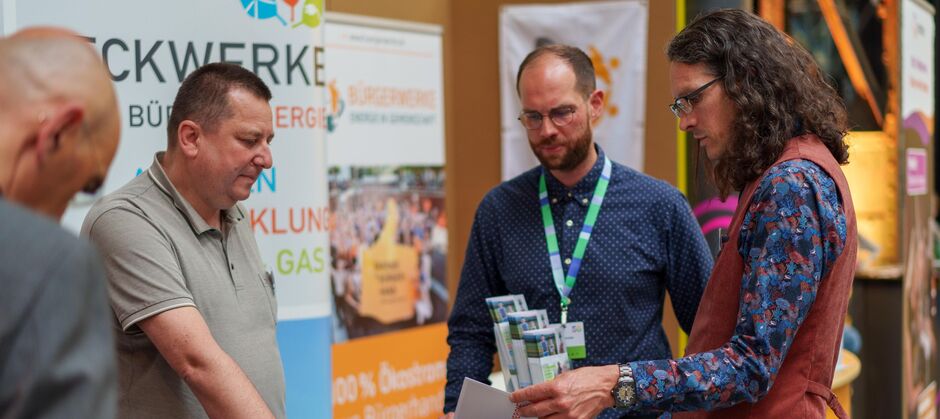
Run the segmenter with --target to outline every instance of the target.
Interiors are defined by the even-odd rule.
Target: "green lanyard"
[[[593,196],[573,253],[567,276],[563,274],[559,248],[549,201],[545,176],[545,169],[543,168],[539,183],[539,197],[544,228],[554,281],[561,298],[561,323],[566,324],[568,307],[571,302],[569,296],[574,286],[591,233],[606,193],[612,169],[612,162],[605,156],[604,166],[600,177],[597,182]]]

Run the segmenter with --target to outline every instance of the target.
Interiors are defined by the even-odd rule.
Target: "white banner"
[[[502,178],[509,179],[539,164],[529,146],[525,130],[517,119],[521,109],[515,86],[517,69],[526,55],[540,45],[555,43],[567,44],[579,47],[589,55],[595,67],[598,88],[606,92],[605,110],[594,130],[594,139],[613,160],[642,171],[644,156],[644,142],[648,0],[625,0],[621,1],[590,2],[555,5],[535,5],[503,6],[500,15],[500,76],[502,128]]]
[[[313,417],[327,413],[329,404],[329,327],[330,321],[328,228],[329,222],[325,160],[325,125],[322,23],[324,0],[200,0],[129,1],[113,0],[2,0],[3,30],[8,33],[30,25],[53,25],[67,27],[84,36],[104,58],[115,82],[122,119],[122,139],[102,193],[112,192],[149,167],[155,152],[166,148],[168,116],[179,85],[187,75],[204,63],[223,61],[239,64],[259,75],[271,89],[276,139],[272,144],[274,167],[263,172],[246,204],[265,264],[275,273],[279,306],[279,337],[288,386],[288,414],[298,417]],[[86,196],[75,199],[62,222],[77,232],[93,200]]]
[[[906,0],[902,3],[901,40],[902,49],[901,76],[902,81],[901,114],[905,120],[910,117],[919,113],[927,126],[931,124],[935,112],[934,95],[935,39],[934,12],[930,6],[925,6],[923,1]],[[925,135],[922,139],[925,146],[929,140]]]
[[[389,21],[330,12],[325,31],[329,67],[327,73],[331,124],[328,136],[327,161],[331,167],[353,165],[444,165],[443,75],[440,27],[411,23],[395,25]]]

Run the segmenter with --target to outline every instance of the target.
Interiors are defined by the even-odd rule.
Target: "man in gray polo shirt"
[[[190,417],[263,418],[285,416],[285,391],[283,370],[275,336],[276,306],[272,276],[265,272],[245,209],[237,203],[247,198],[260,171],[273,165],[269,145],[273,137],[270,91],[256,75],[236,65],[217,63],[201,67],[184,80],[175,100],[169,122],[167,151],[157,153],[150,168],[94,206],[87,216],[82,229],[98,247],[105,260],[111,303],[118,331],[119,409],[120,417],[150,418],[186,418]]]

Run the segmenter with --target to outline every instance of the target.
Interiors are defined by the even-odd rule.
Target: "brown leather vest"
[[[853,203],[845,177],[838,164],[827,149],[815,135],[805,135],[790,140],[776,163],[797,159],[809,160],[821,167],[834,181],[838,189],[845,212],[847,232],[843,251],[819,286],[815,300],[806,319],[800,327],[769,392],[756,403],[744,403],[725,409],[710,412],[676,413],[677,418],[825,418],[827,404],[841,417],[846,416],[830,389],[840,347],[843,325],[856,266],[857,242],[856,220]],[[726,344],[733,335],[737,319],[744,261],[738,251],[738,238],[745,214],[761,179],[757,179],[746,186],[740,197],[730,228],[728,241],[720,253],[698,309],[686,352],[690,354],[713,350]]]

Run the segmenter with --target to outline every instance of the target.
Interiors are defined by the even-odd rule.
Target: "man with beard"
[[[596,88],[593,65],[585,52],[570,46],[554,45],[537,48],[523,60],[517,76],[517,89],[523,110],[518,119],[525,126],[530,146],[542,164],[491,190],[477,209],[453,310],[448,324],[450,345],[444,413],[454,411],[464,376],[486,383],[495,350],[492,324],[484,298],[507,294],[524,294],[530,308],[546,308],[551,322],[583,322],[586,356],[573,360],[573,367],[610,364],[622,359],[671,356],[670,346],[661,325],[665,292],[669,291],[680,326],[689,332],[713,261],[685,198],[674,187],[611,161],[593,141],[591,124],[602,112],[604,93]],[[606,411],[600,417],[617,417],[616,411]]]
[[[610,365],[573,371],[552,382],[520,390],[512,395],[513,402],[533,402],[518,412],[524,416],[586,418],[614,405],[626,413],[677,412],[675,418],[824,418],[828,405],[839,418],[848,417],[830,390],[854,273],[857,248],[856,221],[848,185],[839,165],[847,163],[847,115],[841,99],[807,51],[766,21],[748,12],[728,8],[699,16],[672,40],[667,50],[673,99],[670,107],[683,129],[699,142],[708,157],[711,177],[724,198],[733,190],[741,190],[738,207],[704,295],[683,358],[624,358]]]
[[[150,168],[96,204],[87,215],[82,230],[99,248],[104,258],[118,342],[118,366],[120,382],[119,416],[141,418],[194,418],[201,417],[254,418],[285,417],[285,386],[282,366],[275,335],[276,303],[273,293],[273,276],[265,272],[245,209],[238,202],[247,199],[259,173],[273,164],[270,145],[273,135],[270,89],[254,74],[235,64],[216,63],[203,66],[184,79],[174,102],[168,126],[167,151],[157,153]]]

